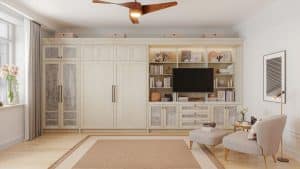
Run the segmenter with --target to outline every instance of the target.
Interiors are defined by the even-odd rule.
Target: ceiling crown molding
[[[18,2],[15,0],[1,0],[0,4],[1,4],[12,10],[13,10],[19,14],[22,15],[27,18],[35,21],[39,23],[45,27],[49,29],[54,30],[60,29],[65,26],[60,24],[59,24],[55,22],[48,18],[44,17],[29,9],[25,6],[19,2]]]

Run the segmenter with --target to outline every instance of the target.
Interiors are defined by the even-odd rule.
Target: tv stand
[[[216,122],[218,128],[227,129],[231,129],[233,128],[232,124],[239,119],[238,107],[239,103],[233,102],[149,102],[149,116],[148,125],[150,129],[193,129],[200,128],[203,123],[212,122]]]

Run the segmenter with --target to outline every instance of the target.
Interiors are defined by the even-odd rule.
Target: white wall
[[[300,160],[300,74],[300,9],[300,0],[275,0],[272,4],[268,6],[251,18],[250,18],[236,27],[240,33],[241,37],[245,39],[244,48],[244,58],[243,62],[244,70],[243,82],[244,86],[243,90],[244,94],[244,102],[245,106],[248,106],[250,112],[255,115],[261,117],[280,113],[280,104],[263,101],[263,55],[282,50],[287,50],[287,103],[285,107],[285,110],[288,115],[288,120],[284,135],[285,139],[286,149],[289,154]]]
[[[18,106],[4,107],[0,107],[0,117],[1,115],[0,122],[0,150],[8,147],[15,144],[23,141],[24,139],[24,109],[22,105],[16,105]]]

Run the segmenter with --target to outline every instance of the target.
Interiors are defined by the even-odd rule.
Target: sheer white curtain
[[[41,64],[40,45],[40,41],[41,25],[33,21],[29,20],[25,20],[24,27],[25,25],[25,73],[25,130],[25,140],[31,140],[36,137],[41,135]]]

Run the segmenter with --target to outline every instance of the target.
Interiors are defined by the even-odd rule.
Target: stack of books
[[[153,75],[162,75],[164,71],[163,70],[163,65],[150,65],[150,74]]]

